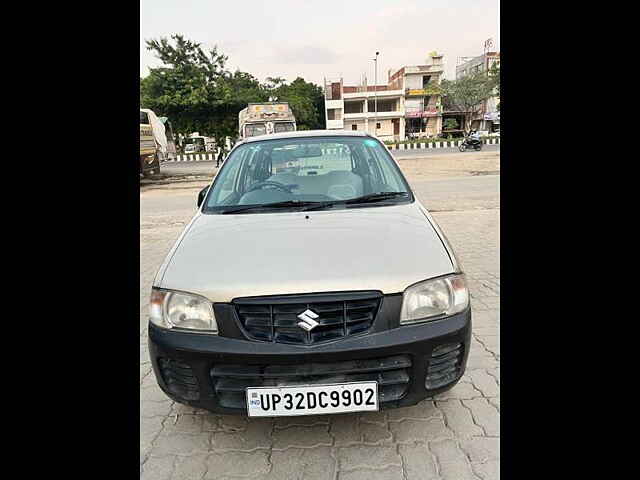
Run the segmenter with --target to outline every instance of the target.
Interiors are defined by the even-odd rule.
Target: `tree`
[[[500,63],[494,62],[489,72],[489,76],[493,79],[495,86],[495,91],[497,92],[498,102],[496,106],[497,111],[500,111]]]
[[[451,130],[459,128],[458,127],[458,121],[454,118],[447,118],[443,123],[443,128],[447,130]]]
[[[170,40],[164,37],[157,40],[146,40],[147,49],[155,52],[157,58],[162,61],[163,67],[151,68],[149,75],[141,80],[141,106],[154,110],[158,115],[169,117],[176,131],[185,134],[195,131],[199,131],[206,135],[210,133],[215,120],[211,118],[211,105],[220,94],[220,83],[225,74],[224,68],[227,57],[217,52],[216,47],[205,52],[199,43],[186,40],[180,35],[172,35]]]
[[[149,75],[141,80],[140,91],[141,105],[154,110],[156,114],[169,117],[176,132],[187,135],[197,130],[202,135],[215,137],[218,147],[223,147],[227,136],[234,138],[237,136],[237,117],[239,112],[249,102],[260,102],[266,100],[266,93],[258,80],[248,73],[237,71],[232,74],[224,69],[228,58],[217,51],[216,47],[205,51],[199,43],[186,40],[180,35],[172,35],[170,39],[146,40],[147,49],[152,50],[163,63],[162,67],[150,69]]]
[[[321,129],[325,128],[324,96],[321,87],[310,82],[306,82],[303,78],[299,77],[289,84],[286,84],[284,80],[280,78],[274,78],[268,77],[265,82],[264,88],[269,91],[270,96],[277,97],[278,101],[289,103],[296,119],[298,130]]]
[[[465,124],[469,122],[468,116],[472,117],[479,112],[483,102],[494,95],[494,90],[496,86],[496,80],[494,76],[489,76],[482,72],[477,72],[452,81],[443,79],[441,85],[443,92],[443,105],[445,110],[450,111],[465,112]],[[462,127],[467,129],[467,124]]]
[[[169,38],[146,40],[147,49],[152,51],[163,63],[162,67],[150,69],[149,75],[141,80],[140,87],[141,108],[151,108],[157,115],[169,117],[176,133],[186,135],[197,130],[202,135],[215,137],[217,146],[223,148],[227,136],[236,139],[238,132],[238,113],[250,103],[260,103],[268,101],[269,97],[277,97],[278,101],[289,102],[300,129],[313,129],[324,128],[324,99],[321,87],[298,78],[289,84],[281,77],[267,77],[263,85],[251,74],[237,70],[233,74],[225,69],[227,57],[218,51],[216,47],[205,51],[199,43],[187,40],[181,35],[173,35]]]

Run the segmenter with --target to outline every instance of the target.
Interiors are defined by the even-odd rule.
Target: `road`
[[[478,172],[499,172],[499,156],[471,156],[445,155],[426,161],[399,161],[418,197],[434,212],[434,217],[453,245],[465,269],[471,294],[473,314],[473,335],[467,371],[460,382],[450,391],[412,407],[374,413],[250,420],[244,417],[217,415],[176,404],[168,399],[157,387],[148,356],[146,331],[149,289],[154,275],[167,252],[194,212],[198,189],[208,181],[204,178],[191,182],[149,186],[141,194],[140,267],[140,295],[141,477],[147,479],[213,479],[225,478],[290,479],[425,479],[486,480],[499,478],[500,406],[500,365],[499,308],[500,286],[499,229],[499,174]]]
[[[199,175],[214,174],[216,161],[201,161],[199,162],[172,162],[162,164],[161,169],[162,173],[168,175],[181,175],[190,174]],[[395,150],[391,152],[396,159],[421,158],[428,158],[447,154],[470,155],[475,155],[475,152],[468,152],[462,153],[456,148],[441,148],[438,149]],[[500,152],[500,145],[487,145],[483,147],[482,152]]]
[[[394,150],[391,152],[397,159],[405,158],[438,155],[450,153],[460,153],[459,148],[438,148],[436,149],[421,149],[399,150]],[[500,145],[485,145],[482,149],[483,152],[500,152]],[[465,154],[474,154],[474,152],[465,152]]]

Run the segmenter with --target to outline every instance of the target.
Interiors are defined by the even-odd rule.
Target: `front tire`
[[[462,144],[460,144],[459,148],[460,152],[465,152],[466,148],[466,146],[463,142]]]

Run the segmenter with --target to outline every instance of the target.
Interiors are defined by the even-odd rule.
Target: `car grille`
[[[346,294],[286,296],[237,299],[233,301],[237,315],[247,335],[254,340],[292,344],[315,344],[334,340],[348,336],[367,332],[373,324],[381,302],[382,295],[378,292],[359,292]],[[315,320],[320,324],[308,332],[297,325],[301,321],[297,316],[307,310],[311,310],[319,316]]]
[[[198,381],[190,366],[177,360],[164,358],[159,358],[158,362],[164,382],[169,392],[186,400],[198,400],[200,396]]]
[[[464,350],[464,346],[460,343],[440,346],[435,348],[432,353],[427,371],[425,383],[425,387],[430,390],[444,386],[459,378],[462,370],[462,361]]]
[[[210,374],[215,392],[222,407],[238,409],[246,409],[245,389],[249,387],[263,387],[315,385],[338,383],[373,381],[378,381],[378,395],[380,403],[393,401],[402,398],[408,390],[410,378],[411,358],[407,355],[397,355],[384,358],[325,363],[313,363],[294,365],[257,365],[219,364],[212,367]]]

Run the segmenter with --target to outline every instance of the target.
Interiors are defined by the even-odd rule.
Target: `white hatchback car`
[[[234,147],[211,185],[199,194],[197,212],[163,262],[152,287],[148,348],[157,380],[164,393],[178,402],[224,414],[234,413],[255,416],[303,415],[359,411],[411,405],[452,387],[463,375],[470,347],[471,311],[465,277],[448,242],[424,206],[416,198],[392,156],[380,140],[360,132],[298,131],[247,138]]]

